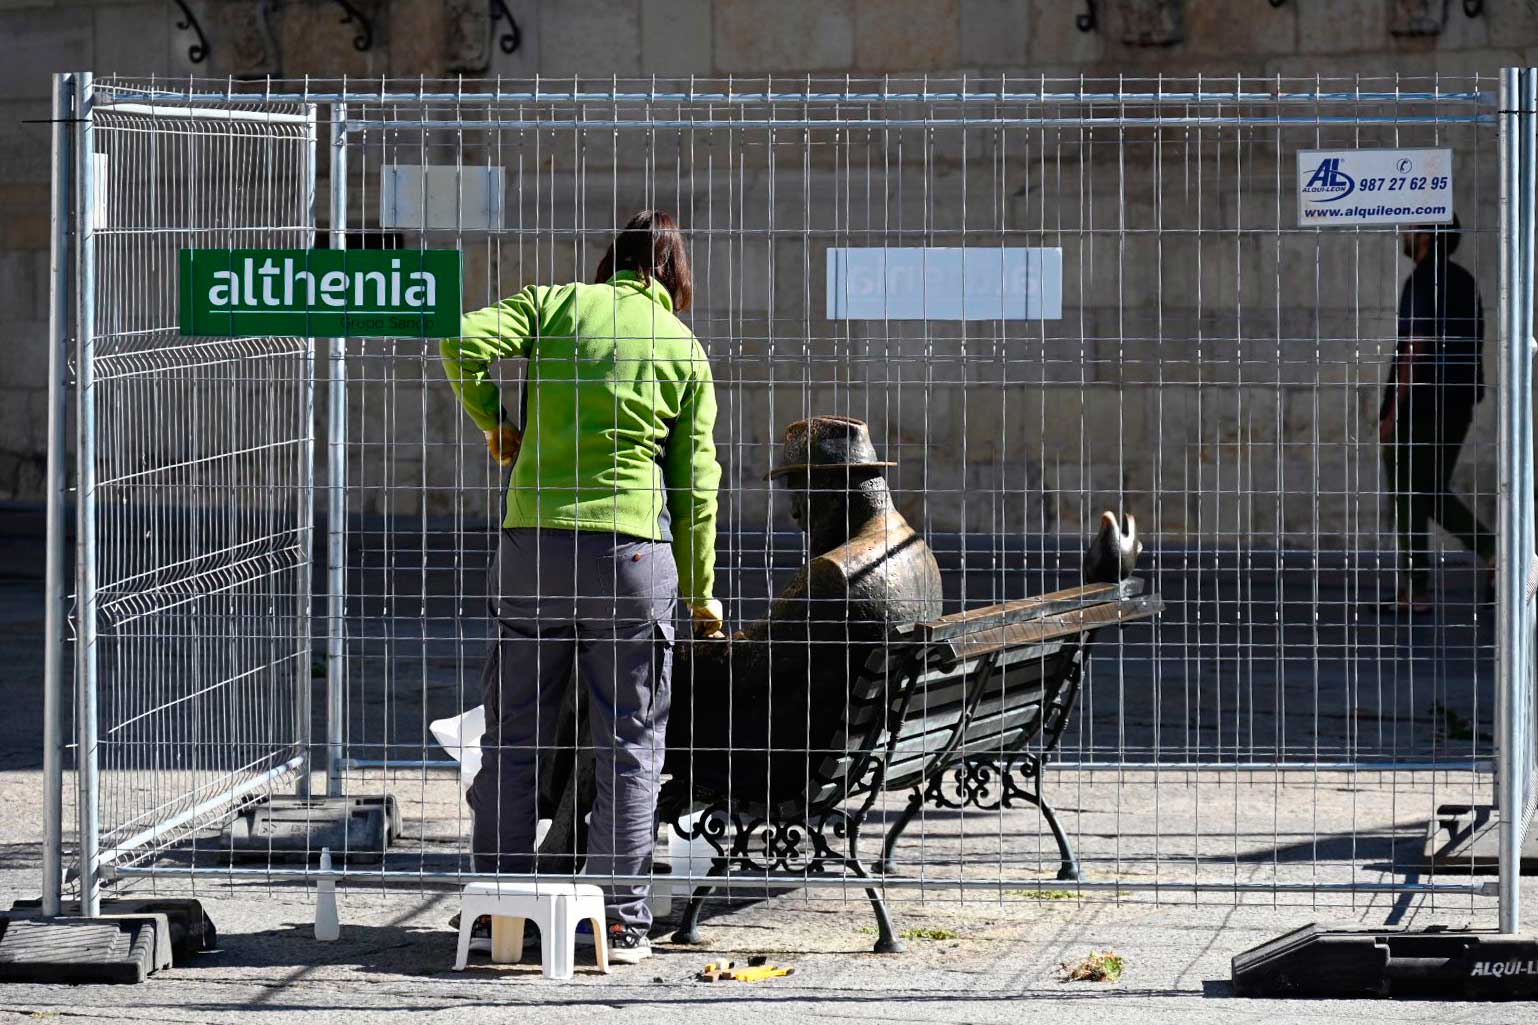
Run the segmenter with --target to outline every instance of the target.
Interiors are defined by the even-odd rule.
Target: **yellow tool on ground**
[[[788,976],[794,973],[794,967],[782,967],[768,964],[766,957],[758,956],[751,959],[747,967],[738,967],[735,961],[727,960],[709,962],[698,976],[698,980],[711,982],[724,981],[754,982],[771,978]]]
[[[738,982],[754,982],[771,978],[788,976],[794,973],[794,967],[781,967],[773,965],[765,965],[741,969],[737,969],[730,973],[728,977]]]

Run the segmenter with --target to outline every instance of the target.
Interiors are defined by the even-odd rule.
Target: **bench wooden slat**
[[[974,751],[1011,751],[1024,746],[1034,737],[1040,717],[1038,708],[1009,708],[990,716],[975,729],[968,728],[958,739],[949,734],[918,738],[905,742],[893,751],[889,767],[889,776],[896,777],[908,768],[909,762],[921,766],[927,765],[935,756],[949,747],[953,747],[952,761],[962,753]]]
[[[906,752],[909,748],[918,747],[929,750],[938,750],[940,740],[947,740],[956,732],[957,720],[942,713],[924,719],[906,721],[897,742],[893,747],[894,754]],[[1016,710],[1020,710],[1022,718],[1038,717],[1045,695],[1038,695],[1033,700],[1020,700],[995,698],[980,706],[966,725],[964,732],[968,735],[982,735],[1000,725],[1000,716],[1006,716]]]
[[[932,706],[920,712],[908,715],[902,723],[895,749],[900,750],[905,746],[935,736],[947,736],[954,732],[960,723],[960,705],[955,703]],[[1048,697],[1045,684],[1032,688],[1012,688],[1008,691],[996,691],[983,694],[972,710],[972,716],[966,727],[969,731],[976,728],[980,718],[991,716],[1004,707],[1038,708]]]
[[[963,661],[1007,648],[1037,644],[1049,639],[1077,634],[1116,623],[1124,623],[1151,617],[1162,611],[1165,603],[1158,596],[1121,599],[1063,612],[1039,620],[1009,623],[1001,626],[977,630],[944,642],[952,659]]]
[[[1013,694],[1018,690],[1036,688],[1040,681],[1057,670],[1062,659],[1070,656],[1072,649],[1055,642],[1049,645],[1034,646],[1021,657],[988,667],[988,677],[981,682],[982,694],[1005,692]],[[969,681],[971,677],[982,670],[977,660],[967,660],[948,675],[915,688],[908,706],[908,715],[917,715],[943,706],[949,702],[962,700],[976,681]]]
[[[914,624],[914,631],[922,639],[931,642],[1044,617],[1069,610],[1141,594],[1142,582],[1134,577],[1120,584],[1090,584],[1032,597],[1010,601],[957,613],[934,620]]]

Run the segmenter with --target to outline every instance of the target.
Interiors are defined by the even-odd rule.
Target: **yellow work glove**
[[[510,423],[502,423],[496,429],[484,432],[488,448],[493,458],[504,467],[513,464],[520,451],[522,439],[521,432]]]
[[[690,605],[694,637],[702,639],[723,639],[724,610],[720,600],[708,599],[703,605]]]

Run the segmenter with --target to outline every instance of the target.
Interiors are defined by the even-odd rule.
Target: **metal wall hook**
[[[360,52],[365,52],[371,48],[373,40],[373,31],[371,23],[361,11],[346,0],[332,0],[345,11],[341,24],[345,25],[355,22],[359,25],[359,33],[353,38],[353,47]]]
[[[521,30],[504,0],[489,0],[492,31],[496,32],[496,24],[498,20],[505,19],[509,26],[508,31],[501,33],[497,39],[498,45],[504,54],[513,54],[521,44]]]
[[[182,14],[182,18],[176,22],[176,29],[183,31],[193,30],[197,37],[197,42],[189,46],[187,52],[188,59],[194,64],[201,63],[207,59],[210,49],[207,38],[204,33],[200,24],[184,0],[175,0],[177,6]]]
[[[1095,0],[1086,0],[1086,11],[1076,16],[1075,23],[1078,30],[1082,32],[1091,32],[1096,30],[1098,24]]]

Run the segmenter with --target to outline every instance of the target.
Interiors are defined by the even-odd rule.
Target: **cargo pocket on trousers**
[[[651,676],[652,693],[647,718],[659,733],[659,743],[665,738],[660,735],[665,728],[671,706],[671,681],[674,658],[676,627],[672,621],[655,621],[653,625],[653,640],[652,647],[653,669]]]

